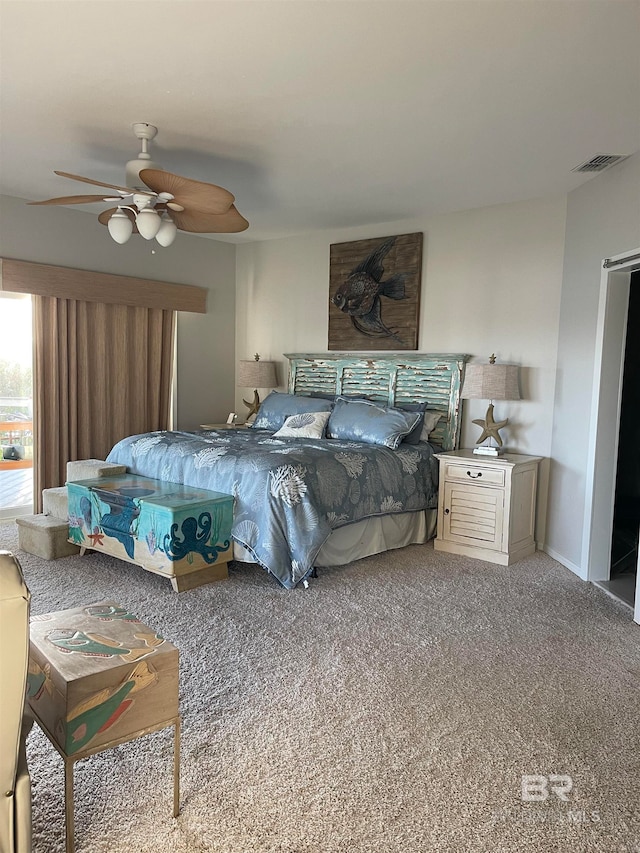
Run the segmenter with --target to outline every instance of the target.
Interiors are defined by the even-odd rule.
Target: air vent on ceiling
[[[596,154],[587,161],[572,169],[573,172],[599,172],[627,158],[630,155],[600,154]]]

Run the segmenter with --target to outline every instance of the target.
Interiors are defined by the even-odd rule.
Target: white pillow
[[[431,410],[427,410],[424,414],[424,421],[420,441],[426,442],[429,441],[429,436],[431,432],[436,426],[438,422],[442,417],[442,413]]]
[[[307,413],[296,414],[288,417],[281,428],[273,434],[276,437],[322,438],[331,412],[311,412]]]

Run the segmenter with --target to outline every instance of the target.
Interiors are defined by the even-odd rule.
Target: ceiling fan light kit
[[[126,163],[126,187],[121,187],[65,172],[55,171],[57,175],[117,191],[118,195],[69,196],[28,203],[38,205],[91,203],[95,201],[116,202],[118,206],[104,211],[97,217],[100,223],[107,226],[110,235],[115,242],[123,245],[136,233],[146,240],[155,239],[164,248],[172,244],[179,230],[195,233],[236,233],[247,229],[249,224],[234,206],[235,197],[227,190],[216,185],[186,178],[164,171],[160,165],[151,160],[147,145],[157,134],[157,128],[147,123],[134,123],[133,129],[142,146],[137,158]]]
[[[120,244],[126,243],[130,238],[133,232],[133,223],[124,211],[119,207],[110,218],[108,222],[108,230],[113,240]]]
[[[136,217],[136,225],[140,234],[144,239],[149,240],[154,239],[160,229],[161,223],[159,215],[153,208],[144,206],[138,213]]]
[[[173,243],[177,233],[177,227],[167,214],[163,214],[161,218],[161,224],[157,234],[155,236],[156,241],[163,247],[167,247]]]

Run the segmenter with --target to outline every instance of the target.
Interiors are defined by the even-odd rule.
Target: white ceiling
[[[169,171],[223,186],[235,194],[237,207],[252,225],[244,234],[222,238],[238,242],[284,236],[313,230],[385,222],[566,192],[590,178],[570,170],[597,153],[634,154],[640,147],[640,2],[636,0],[330,0],[88,0],[84,2],[0,0],[1,141],[0,192],[32,200],[94,191],[88,186],[55,176],[54,168],[121,185],[125,162],[139,151],[130,124],[144,120],[160,128],[151,153]]]

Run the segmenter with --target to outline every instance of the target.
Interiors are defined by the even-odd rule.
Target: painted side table
[[[32,617],[30,628],[30,655],[27,688],[27,700],[37,722],[63,759],[65,767],[65,816],[67,853],[74,852],[73,766],[75,762],[116,746],[170,726],[174,728],[173,816],[179,815],[180,723],[178,698],[179,650],[144,624],[133,614],[112,600],[91,605]]]

